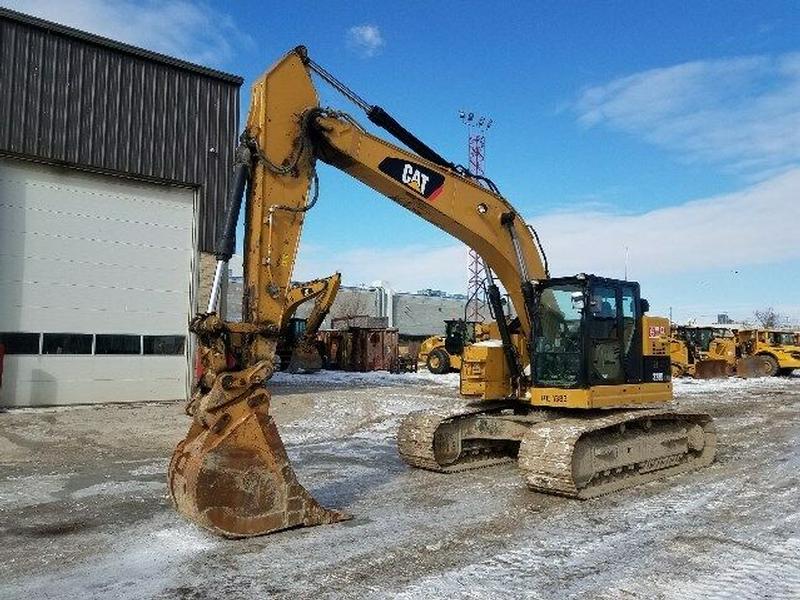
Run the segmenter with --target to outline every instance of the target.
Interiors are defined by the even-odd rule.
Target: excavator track
[[[623,411],[586,418],[563,418],[540,423],[532,427],[521,442],[518,461],[529,487],[537,491],[582,499],[588,499],[645,483],[660,478],[701,468],[713,462],[716,448],[716,431],[710,415],[659,410]]]
[[[469,444],[462,443],[458,429],[448,428],[450,424],[456,425],[468,418],[485,414],[495,414],[512,407],[510,403],[496,403],[476,405],[466,405],[453,409],[428,410],[411,413],[404,418],[398,430],[397,438],[398,452],[405,462],[414,467],[444,473],[450,473],[476,469],[515,461],[516,444],[511,452],[506,440],[470,440]]]
[[[448,410],[430,410],[410,414],[401,423],[397,437],[398,449],[403,460],[413,467],[444,473],[459,472],[517,461],[530,488],[537,491],[581,499],[587,499],[639,485],[660,478],[702,468],[714,460],[717,435],[710,415],[695,413],[680,413],[663,409],[591,412],[575,417],[564,411],[548,409],[533,410],[526,414],[514,414],[515,403],[507,402],[464,406]]]

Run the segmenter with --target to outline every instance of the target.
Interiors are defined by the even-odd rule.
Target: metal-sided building
[[[201,302],[197,292],[213,264],[212,252],[217,222],[221,217],[238,125],[240,78],[0,8],[0,339],[6,352],[0,399],[1,406],[21,406],[179,399],[185,397],[188,371],[187,320]]]
[[[358,287],[342,286],[323,324],[321,329],[331,329],[333,319],[356,316],[377,317],[385,318],[388,324],[398,330],[403,339],[421,339],[435,335],[443,335],[446,319],[464,318],[466,299],[461,297],[400,292],[395,292],[387,287]],[[241,310],[243,287],[241,279],[235,278],[229,282],[227,301],[227,318],[235,321],[241,319]],[[313,301],[300,305],[295,316],[306,319],[313,306]]]

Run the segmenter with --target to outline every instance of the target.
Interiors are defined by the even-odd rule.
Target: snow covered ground
[[[456,372],[438,375],[433,374],[423,368],[414,373],[393,374],[385,371],[361,372],[330,371],[322,370],[314,373],[304,374],[292,374],[285,372],[277,372],[270,381],[271,385],[278,386],[320,386],[343,385],[350,387],[362,385],[375,386],[390,386],[394,385],[407,386],[417,384],[425,386],[459,388],[459,374]]]
[[[679,381],[674,388],[680,407],[713,413],[720,435],[718,460],[707,469],[583,503],[527,491],[513,464],[448,476],[408,469],[397,457],[393,436],[403,413],[457,402],[458,376],[364,374],[324,372],[309,376],[278,375],[273,382],[273,412],[301,480],[321,502],[352,514],[353,521],[240,541],[222,540],[199,530],[173,513],[166,496],[165,473],[172,445],[183,436],[189,421],[175,405],[93,407],[66,411],[11,411],[0,418],[0,598],[202,599],[207,598],[615,598],[800,598],[800,425],[800,377],[750,380]]]

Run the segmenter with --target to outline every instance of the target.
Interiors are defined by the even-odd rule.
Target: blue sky
[[[461,107],[491,116],[495,122],[487,137],[487,172],[519,210],[541,233],[554,273],[567,274],[582,270],[621,277],[628,247],[628,267],[657,311],[673,310],[676,319],[705,318],[725,310],[738,319],[751,317],[753,309],[771,305],[800,321],[800,6],[795,2],[499,2],[349,2],[134,2],[130,0],[0,0],[0,4],[242,75],[246,79],[241,104],[246,109],[249,82],[288,49],[303,42],[314,58],[373,103],[378,103],[445,156],[457,161],[466,161],[466,130],[456,115]],[[339,269],[350,285],[384,278],[404,291],[432,286],[458,293],[466,284],[465,250],[452,239],[356,182],[324,166],[320,168],[321,199],[307,220],[297,276],[311,278]],[[364,120],[355,107],[326,91],[322,98]]]

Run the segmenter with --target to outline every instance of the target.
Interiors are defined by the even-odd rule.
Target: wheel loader
[[[700,379],[727,377],[735,373],[737,366],[737,343],[733,330],[726,328],[715,327],[673,326],[670,344],[671,368],[673,377],[691,376]]]
[[[483,330],[484,324],[463,319],[449,319],[444,321],[445,325],[445,332],[443,336],[432,336],[425,339],[420,346],[419,359],[431,373],[440,374],[456,371],[460,371],[462,362],[462,354],[465,346],[481,339],[484,335]]]
[[[419,353],[419,361],[424,362],[428,370],[436,375],[453,371],[460,372],[463,367],[463,356],[465,348],[469,345],[476,344],[480,345],[499,338],[499,330],[496,321],[482,322],[471,321],[464,319],[445,320],[445,336],[431,336],[422,342]],[[516,338],[513,334],[512,338],[516,344]]]
[[[715,458],[716,436],[713,421],[708,414],[678,411],[672,404],[668,320],[650,315],[637,283],[584,274],[550,279],[546,257],[536,234],[491,180],[445,159],[378,106],[371,105],[309,57],[303,46],[290,51],[254,83],[245,130],[238,146],[224,228],[217,248],[218,274],[233,251],[236,224],[245,189],[244,309],[242,322],[225,322],[215,313],[219,276],[215,280],[207,311],[191,320],[203,369],[186,409],[192,420],[186,437],[176,447],[169,468],[169,487],[176,509],[194,522],[226,537],[243,537],[343,520],[346,516],[317,502],[298,482],[270,412],[270,393],[265,384],[271,376],[302,226],[318,200],[317,161],[333,166],[465,243],[482,257],[487,274],[488,301],[497,324],[498,339],[466,347],[462,375],[478,394],[457,410],[424,411],[408,415],[400,425],[396,443],[401,458],[411,466],[449,474],[516,460],[531,490],[584,499],[706,466]],[[397,140],[394,144],[372,133],[346,112],[320,106],[312,74],[330,85],[365,113],[368,121]],[[511,299],[517,316],[514,324],[504,317],[500,285]]]

